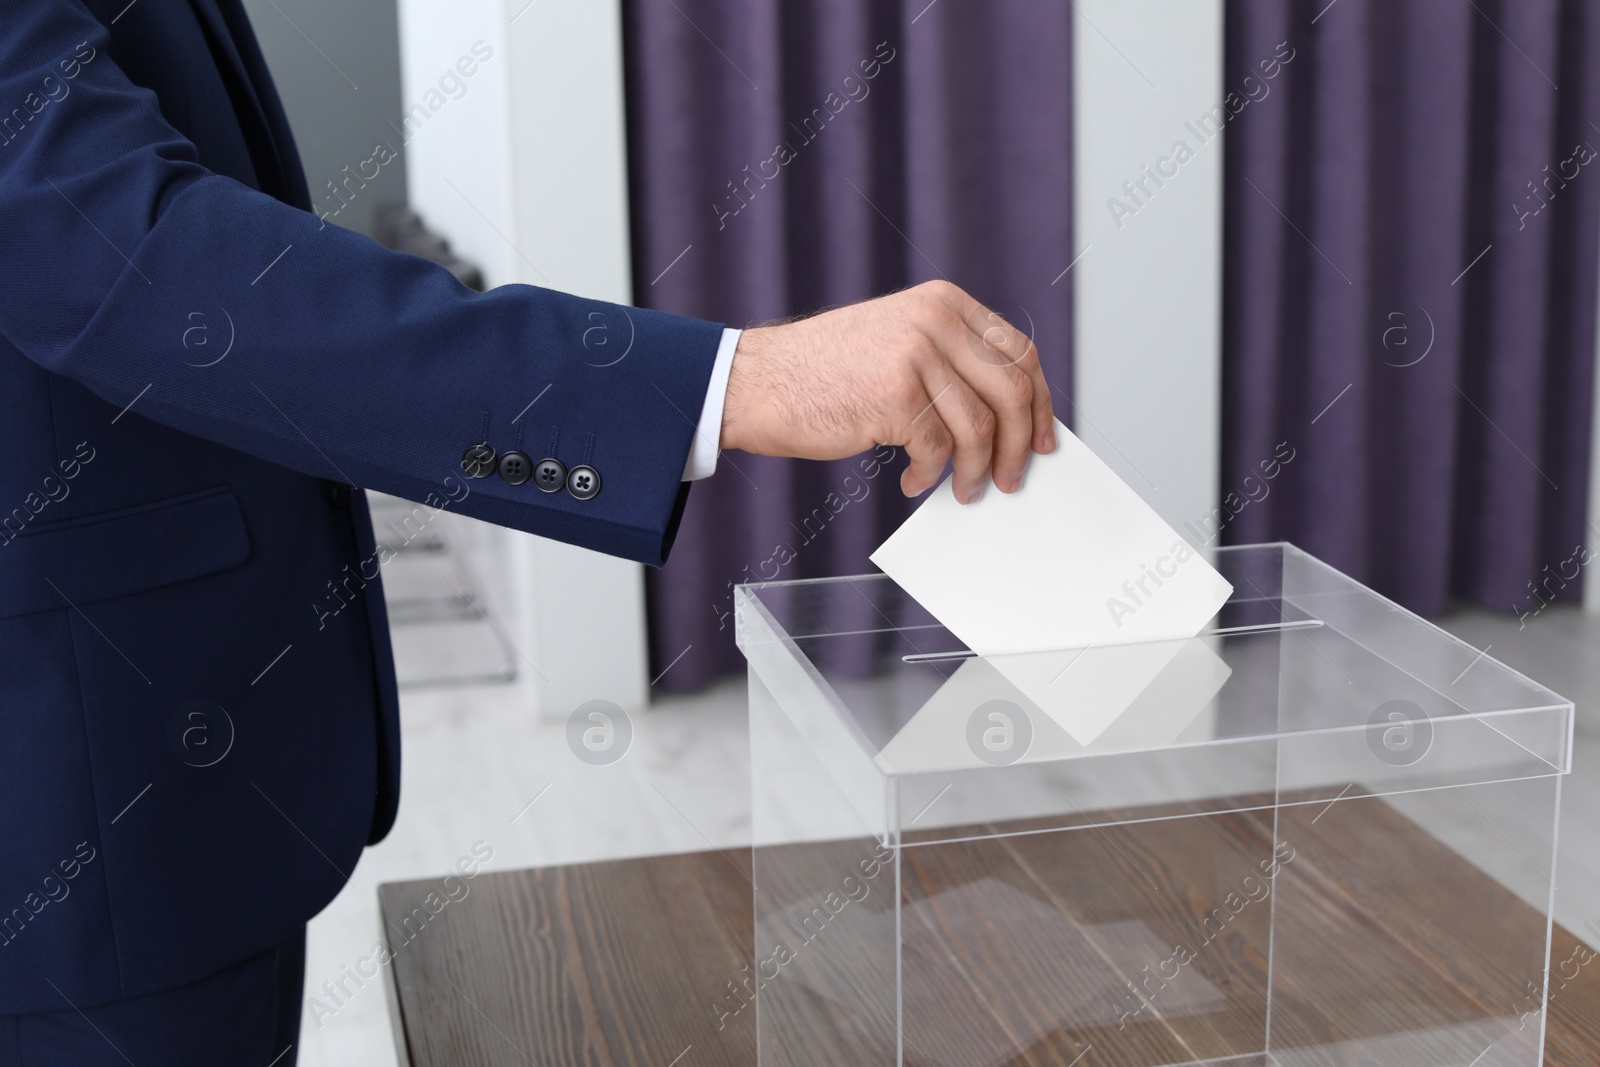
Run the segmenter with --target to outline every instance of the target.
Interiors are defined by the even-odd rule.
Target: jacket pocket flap
[[[249,556],[249,541],[237,500],[228,488],[209,489],[140,506],[32,527],[8,541],[0,541],[0,618],[56,610],[142,592],[238,566]]]

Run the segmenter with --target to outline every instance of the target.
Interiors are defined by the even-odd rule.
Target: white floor
[[[544,722],[521,700],[516,686],[476,686],[406,692],[402,700],[404,731],[403,799],[397,824],[385,841],[368,850],[343,893],[310,924],[300,1064],[306,1067],[379,1067],[396,1063],[384,991],[375,981],[338,1000],[321,992],[322,983],[370,952],[379,935],[376,887],[384,882],[441,875],[475,847],[494,850],[487,871],[747,844],[749,823],[742,682],[734,682],[692,701],[674,701],[636,721],[634,741],[624,758],[607,767],[592,767],[579,762],[567,748],[564,722]]]
[[[568,750],[563,718],[542,718],[518,684],[459,684],[407,689],[402,697],[404,795],[397,824],[384,842],[368,851],[345,890],[310,926],[300,1063],[309,1067],[389,1067],[397,1062],[384,992],[375,980],[350,995],[328,995],[322,986],[369,953],[379,936],[375,888],[382,882],[442,875],[463,856],[493,850],[485,869],[498,870],[718,847],[743,847],[749,842],[750,813],[744,683],[734,678],[701,695],[663,699],[634,722],[635,736],[627,755],[608,767],[586,766]],[[1566,782],[1556,918],[1573,930],[1600,941],[1600,655],[1600,619],[1552,607],[1520,628],[1513,617],[1475,611],[1453,615],[1444,625],[1476,646],[1576,701],[1580,718],[1573,774]],[[1549,889],[1500,844],[1519,835],[1518,826],[1443,819],[1432,829],[1464,851],[1505,857],[1487,864],[1510,887],[1533,899]],[[432,631],[422,645],[399,639],[402,678],[437,671],[444,642]],[[492,676],[494,664],[465,672]]]

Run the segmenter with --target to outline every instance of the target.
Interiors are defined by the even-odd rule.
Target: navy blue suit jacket
[[[0,792],[0,1014],[80,1006],[174,986],[282,940],[338,892],[366,843],[382,838],[396,815],[399,757],[396,697],[373,535],[358,484],[417,501],[419,526],[439,507],[652,564],[665,560],[688,488],[680,480],[720,337],[720,326],[513,284],[478,295],[432,264],[318,220],[278,101],[239,0],[12,0],[0,25]],[[463,450],[479,441],[598,470],[602,489],[591,499],[462,473]],[[584,337],[598,325],[632,331],[633,347],[621,362],[598,358]]]

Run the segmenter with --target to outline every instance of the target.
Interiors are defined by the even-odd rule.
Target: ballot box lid
[[[1205,554],[1234,587],[1234,594],[1200,634],[1186,641],[1139,642],[998,656],[977,656],[884,574],[745,584],[735,588],[737,641],[750,666],[753,745],[793,749],[793,757],[818,761],[876,833],[939,833],[937,815],[911,823],[921,805],[936,803],[966,819],[1023,817],[1037,810],[1109,810],[1125,804],[1150,812],[1169,800],[1176,812],[1203,796],[1220,811],[1234,795],[1326,803],[1342,789],[1377,795],[1565,774],[1571,767],[1572,703],[1287,542],[1208,549]]]

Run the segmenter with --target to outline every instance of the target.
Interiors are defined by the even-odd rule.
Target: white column
[[[1595,374],[1590,432],[1591,436],[1590,461],[1587,506],[1587,522],[1584,538],[1592,559],[1600,556],[1600,367]],[[1600,573],[1589,569],[1585,574],[1583,605],[1585,612],[1600,614]],[[1600,327],[1596,328],[1597,349],[1596,360],[1600,364]],[[1600,310],[1600,298],[1596,307]]]
[[[620,12],[616,0],[400,0],[403,93],[412,120],[402,130],[411,203],[460,254],[484,267],[490,286],[522,281],[600,299],[631,303]],[[505,563],[504,630],[520,652],[519,673],[530,681],[541,715],[563,717],[585,700],[603,698],[636,710],[644,705],[648,688],[642,567],[515,531],[499,532]]]
[[[1073,28],[1074,216],[1077,261],[1070,274],[1074,285],[1075,431],[1175,528],[1210,511],[1219,496],[1222,136],[1200,120],[1222,104],[1223,21],[1222,0],[1076,0]]]

